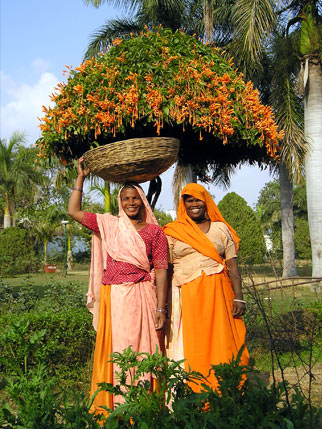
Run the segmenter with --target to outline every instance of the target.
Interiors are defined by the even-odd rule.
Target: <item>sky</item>
[[[125,16],[128,11],[105,4],[97,9],[92,6],[86,6],[82,0],[0,0],[0,138],[9,140],[13,132],[17,131],[24,132],[27,138],[26,146],[33,145],[35,141],[40,135],[38,118],[42,116],[42,105],[49,106],[49,97],[57,83],[65,79],[62,73],[66,65],[76,67],[81,63],[83,56],[92,34],[105,23],[107,19]],[[229,192],[235,192],[244,198],[250,207],[254,208],[261,190],[265,184],[273,179],[267,170],[261,170],[257,167],[243,166],[232,177],[231,184],[228,190],[210,185],[206,185],[217,203]],[[174,166],[161,176],[163,183],[163,187],[157,206],[164,210],[170,210],[174,208],[171,190],[171,186]],[[142,187],[147,190],[147,184]]]

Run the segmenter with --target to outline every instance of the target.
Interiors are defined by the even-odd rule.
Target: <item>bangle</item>
[[[155,310],[158,312],[166,313],[168,311],[165,309],[159,308]]]
[[[83,190],[81,188],[73,187],[72,190],[75,190],[80,192],[83,193]]]
[[[246,304],[246,301],[239,299],[233,299],[233,301],[238,302],[240,302]]]

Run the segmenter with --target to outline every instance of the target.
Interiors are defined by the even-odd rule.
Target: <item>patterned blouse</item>
[[[163,231],[159,226],[152,224],[148,224],[138,232],[145,244],[147,254],[150,264],[150,268],[161,269],[168,269],[167,239]],[[102,284],[119,284],[129,282],[137,283],[151,280],[150,274],[132,264],[113,260],[108,253],[106,268],[103,273]],[[82,221],[82,225],[94,231],[99,233],[97,218],[95,213],[84,212]]]

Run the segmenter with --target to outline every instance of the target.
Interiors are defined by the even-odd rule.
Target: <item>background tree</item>
[[[268,235],[271,239],[273,244],[273,251],[279,259],[282,255],[282,237],[281,222],[280,199],[279,182],[277,179],[267,183],[260,193],[256,207],[256,213],[262,226],[264,233]],[[294,231],[295,252],[296,258],[303,259],[310,259],[311,250],[309,228],[307,216],[306,195],[305,184],[294,186],[294,195],[293,200],[295,232]]]
[[[119,37],[126,38],[133,34],[137,35],[147,27],[152,28],[160,25],[173,30],[181,29],[185,28],[189,34],[197,33],[201,37],[203,34],[200,25],[201,20],[197,18],[201,8],[199,1],[179,0],[124,0],[116,2],[134,15],[130,18],[121,18],[109,20],[99,29],[94,32],[85,55],[87,59],[98,55],[100,51],[105,51],[111,44],[113,39]],[[95,7],[99,7],[104,3],[117,3],[112,0],[84,0],[85,4],[90,4]]]
[[[18,195],[29,194],[32,189],[35,189],[35,185],[41,183],[43,179],[42,173],[35,168],[35,150],[26,148],[21,144],[25,142],[25,137],[23,133],[14,132],[8,143],[5,139],[0,139],[0,193],[5,202],[4,215],[4,229],[15,224],[15,218],[17,198]]]
[[[241,261],[247,264],[262,263],[264,260],[266,252],[266,248],[263,234],[261,226],[257,219],[254,211],[249,207],[244,199],[236,193],[233,192],[228,194],[219,202],[218,207],[224,218],[236,231],[240,239],[240,250],[238,256]]]

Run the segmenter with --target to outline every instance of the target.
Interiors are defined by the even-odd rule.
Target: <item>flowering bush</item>
[[[244,160],[261,162],[278,155],[278,141],[283,134],[277,130],[271,108],[261,104],[258,91],[254,89],[251,82],[245,83],[233,65],[218,48],[207,45],[180,31],[173,33],[169,30],[160,28],[154,31],[146,31],[139,36],[124,40],[116,39],[106,53],[86,61],[74,69],[69,69],[69,75],[66,83],[60,83],[51,97],[53,103],[51,107],[43,107],[45,115],[41,120],[42,137],[38,141],[39,157],[46,157],[55,154],[63,161],[69,161],[93,147],[126,138],[163,135],[176,137],[181,140],[180,156],[184,162],[210,162],[214,159],[223,165],[234,165]]]

